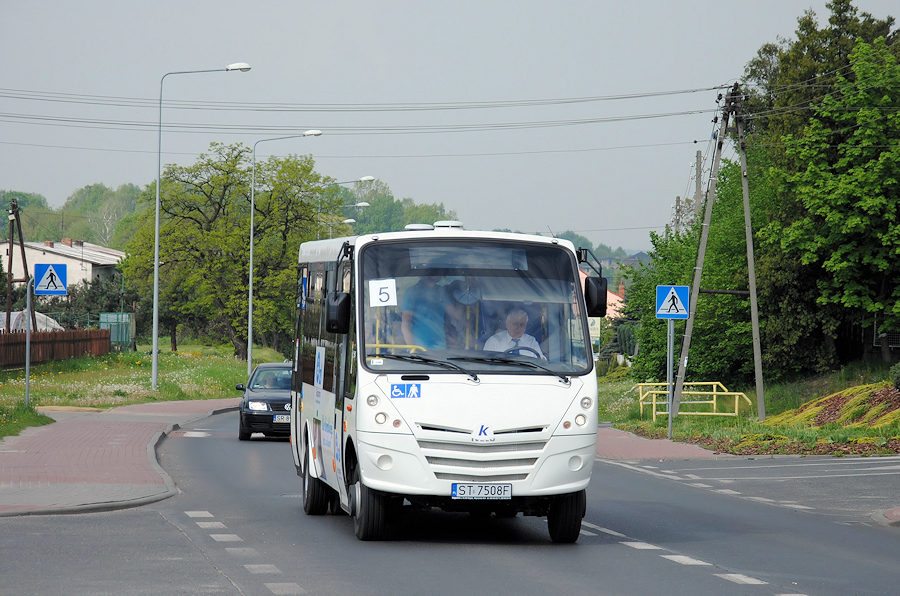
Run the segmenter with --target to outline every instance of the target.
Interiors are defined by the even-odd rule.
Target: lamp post
[[[374,176],[366,175],[368,176],[363,176],[355,180],[340,182],[335,182],[328,184],[325,188],[333,186],[337,186],[361,182],[370,182],[375,180]],[[368,207],[371,205],[367,202],[358,202],[354,204],[342,204],[341,207],[355,207],[357,208]],[[317,215],[317,221],[318,227],[322,225],[321,218],[321,203]],[[319,239],[319,233],[317,228],[317,239]],[[351,223],[348,221],[344,221],[343,223]],[[355,219],[352,223],[356,223]],[[325,225],[330,225],[326,223]]]
[[[348,225],[356,223],[356,219],[349,218],[339,222],[323,222],[323,225],[329,226],[330,233],[329,234],[329,239],[333,238],[333,227],[337,225],[346,224]]]
[[[309,130],[301,134],[259,140],[255,142],[253,147],[250,214],[249,261],[248,300],[248,334],[247,357],[247,372],[248,378],[252,371],[252,347],[253,325],[253,280],[254,258],[254,225],[255,203],[255,178],[256,148],[259,143],[280,140],[313,136],[319,136],[323,133],[319,130]]]
[[[233,63],[222,69],[214,69],[170,72],[163,75],[160,81],[158,140],[158,160],[155,209],[154,260],[153,318],[151,386],[154,390],[158,387],[159,304],[159,274],[160,218],[161,202],[160,198],[161,182],[161,150],[163,86],[165,78],[170,75],[237,71],[246,72],[252,68],[248,63]]]

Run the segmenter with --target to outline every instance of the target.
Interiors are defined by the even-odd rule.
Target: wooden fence
[[[35,364],[54,360],[61,360],[88,355],[98,356],[108,354],[111,348],[109,329],[90,329],[86,330],[34,332],[31,335],[31,363]],[[0,368],[20,366],[24,366],[26,350],[26,333],[18,332],[16,333],[0,333]]]

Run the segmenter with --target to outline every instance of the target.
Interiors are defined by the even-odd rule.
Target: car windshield
[[[291,379],[291,368],[256,368],[248,386],[252,389],[278,389],[289,390]]]
[[[558,245],[504,241],[439,239],[369,244],[361,249],[362,282],[359,286],[364,337],[362,344],[367,368],[375,372],[454,372],[453,368],[436,361],[462,366],[469,373],[550,374],[562,375],[583,374],[591,369],[583,309],[579,306],[578,275],[573,253]],[[427,358],[397,358],[403,355],[419,355]]]

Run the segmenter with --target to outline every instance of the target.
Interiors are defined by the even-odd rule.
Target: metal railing
[[[717,416],[738,417],[740,399],[744,400],[748,406],[752,404],[751,400],[742,392],[732,392],[719,382],[685,382],[678,415]],[[668,410],[657,411],[657,405],[667,407],[669,389],[667,383],[640,383],[631,388],[639,390],[639,396],[640,414],[643,419],[644,407],[651,407],[653,422],[658,416],[669,415]],[[711,405],[713,411],[685,411],[684,406]],[[720,411],[720,397],[723,401],[733,399],[733,411]],[[708,397],[708,399],[685,399],[689,397]],[[707,386],[708,390],[700,390]]]

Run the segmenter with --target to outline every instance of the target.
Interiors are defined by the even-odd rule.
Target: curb
[[[880,511],[870,514],[870,516],[877,524],[896,527],[900,527],[900,506],[889,510]]]
[[[112,511],[137,507],[167,499],[180,492],[171,476],[159,465],[156,451],[170,433],[181,428],[181,424],[189,424],[214,415],[240,410],[238,405],[209,410],[206,414],[200,414],[180,424],[176,423],[167,426],[165,430],[157,432],[146,445],[146,453],[149,465],[160,475],[166,485],[166,492],[151,496],[138,498],[85,504],[72,506],[4,512],[0,512],[0,517],[13,517],[47,515],[58,515]]]

